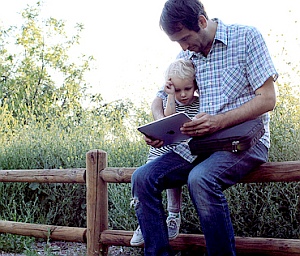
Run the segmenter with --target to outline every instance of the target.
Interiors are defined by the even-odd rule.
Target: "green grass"
[[[102,149],[108,153],[108,166],[138,167],[146,162],[148,148],[134,128],[139,124],[150,118],[134,120],[127,125],[122,120],[118,121],[96,117],[92,119],[87,117],[75,125],[69,123],[64,120],[57,120],[49,124],[32,123],[24,127],[16,128],[8,134],[2,134],[0,138],[1,147],[0,152],[0,169],[7,169],[85,168],[86,154],[90,149]],[[234,228],[237,235],[242,236],[257,236],[287,238],[300,238],[300,207],[298,198],[300,183],[271,183],[269,184],[239,184],[227,190],[226,194],[230,207]],[[86,227],[86,212],[85,185],[75,184],[0,183],[1,200],[0,205],[0,220],[6,220],[56,225]],[[272,147],[270,151],[270,161],[300,160],[299,140],[300,136],[299,120],[291,119],[283,109],[279,108],[272,115],[271,131],[272,135]],[[130,208],[131,190],[130,184],[109,184],[109,228],[133,230],[137,227],[137,221],[133,208]],[[34,255],[34,251],[30,251],[34,238],[18,236],[7,234],[0,234],[0,250],[11,252],[25,252],[29,255]],[[184,186],[181,233],[200,233],[201,229],[195,210]]]

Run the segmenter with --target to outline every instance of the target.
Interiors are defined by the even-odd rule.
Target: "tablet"
[[[183,113],[184,112],[179,112],[161,119],[151,122],[145,125],[143,125],[137,128],[139,131],[148,137],[152,139],[158,139],[164,141],[164,142],[163,146],[168,145],[172,143],[179,142],[187,139],[191,136],[184,134],[181,133],[180,129],[185,122],[187,122],[191,121],[187,114]]]

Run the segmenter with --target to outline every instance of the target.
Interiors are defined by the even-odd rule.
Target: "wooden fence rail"
[[[0,233],[9,233],[17,235],[30,236],[47,239],[49,237],[53,240],[59,240],[79,242],[86,242],[87,240],[86,235],[87,229],[85,228],[48,225],[25,223],[0,220]],[[86,168],[78,168],[76,169],[60,169],[26,170],[0,170],[0,182],[18,182],[41,183],[86,183],[85,178]]]
[[[38,238],[48,238],[49,235],[52,240],[70,241],[77,242],[86,242],[86,228],[70,227],[61,226],[47,225],[38,224],[24,223],[17,222],[11,221],[0,221],[0,233],[8,233],[17,235],[28,236],[32,236]]]
[[[85,168],[79,168],[75,169],[47,169],[39,170],[41,169],[31,170],[0,170],[0,182],[18,182],[41,183],[84,183],[86,182],[85,178],[86,170]]]
[[[112,245],[121,246],[130,246],[130,241],[133,231],[111,230],[108,229],[108,192],[107,187],[108,183],[129,183],[131,180],[131,176],[136,168],[107,167],[107,153],[101,150],[92,150],[86,153],[86,168],[68,169],[23,170],[0,170],[0,182],[26,182],[49,183],[77,183],[86,184],[87,222],[87,228],[57,226],[15,222],[0,220],[0,233],[6,233],[43,238],[48,238],[56,240],[83,242],[87,243],[87,256],[108,255],[108,247]],[[264,255],[281,256],[300,255],[300,239],[289,239],[242,237],[236,237],[236,244],[238,255]],[[286,162],[265,163],[240,182],[244,183],[273,182],[287,182],[300,181],[300,161],[290,161]],[[205,252],[205,240],[203,235],[195,234],[179,234],[178,237],[170,242],[173,248],[177,250],[181,250],[192,249]]]

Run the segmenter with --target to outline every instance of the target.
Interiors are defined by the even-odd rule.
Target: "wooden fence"
[[[108,229],[108,192],[107,187],[108,183],[130,183],[132,173],[136,168],[107,167],[107,153],[101,150],[91,150],[86,155],[86,168],[68,169],[22,170],[0,170],[0,182],[25,182],[48,183],[79,183],[86,184],[87,220],[87,228],[57,226],[14,222],[10,221],[0,221],[0,233],[7,233],[44,238],[49,238],[55,240],[83,242],[87,243],[87,256],[102,255],[107,255],[109,246],[113,245],[120,246],[130,246],[130,241],[133,231],[111,230]],[[250,255],[264,255],[283,256],[300,255],[300,239],[291,239],[236,237],[237,254]],[[300,181],[300,161],[267,163],[254,170],[251,174],[240,182],[244,183],[273,182],[287,182]],[[205,252],[205,240],[203,235],[189,234],[179,234],[179,236],[170,242],[172,246],[175,250],[184,250],[191,249]]]

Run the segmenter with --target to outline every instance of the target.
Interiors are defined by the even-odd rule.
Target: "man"
[[[181,144],[171,151],[149,163],[137,169],[132,176],[132,191],[135,202],[135,208],[144,239],[146,256],[165,256],[174,255],[169,244],[165,217],[161,199],[161,192],[166,189],[180,186],[187,183],[190,195],[197,211],[206,241],[207,256],[236,255],[234,233],[227,203],[223,191],[236,183],[253,169],[267,160],[270,143],[269,132],[269,117],[268,112],[274,108],[276,101],[274,85],[277,75],[265,43],[260,33],[253,27],[234,25],[227,26],[218,19],[209,19],[200,0],[170,0],[165,3],[160,20],[160,26],[172,41],[179,43],[182,49],[178,57],[192,60],[196,70],[196,79],[199,89],[199,96],[200,106],[199,113],[194,120],[184,125],[182,129],[183,133],[193,136],[200,136],[259,117],[263,119],[266,132],[257,144],[245,151],[238,153],[220,151],[204,156],[195,156],[191,154],[187,144]],[[166,96],[161,90],[152,104],[152,111],[155,119],[163,118],[162,105],[162,98]],[[145,138],[148,144],[159,148],[162,142]]]

